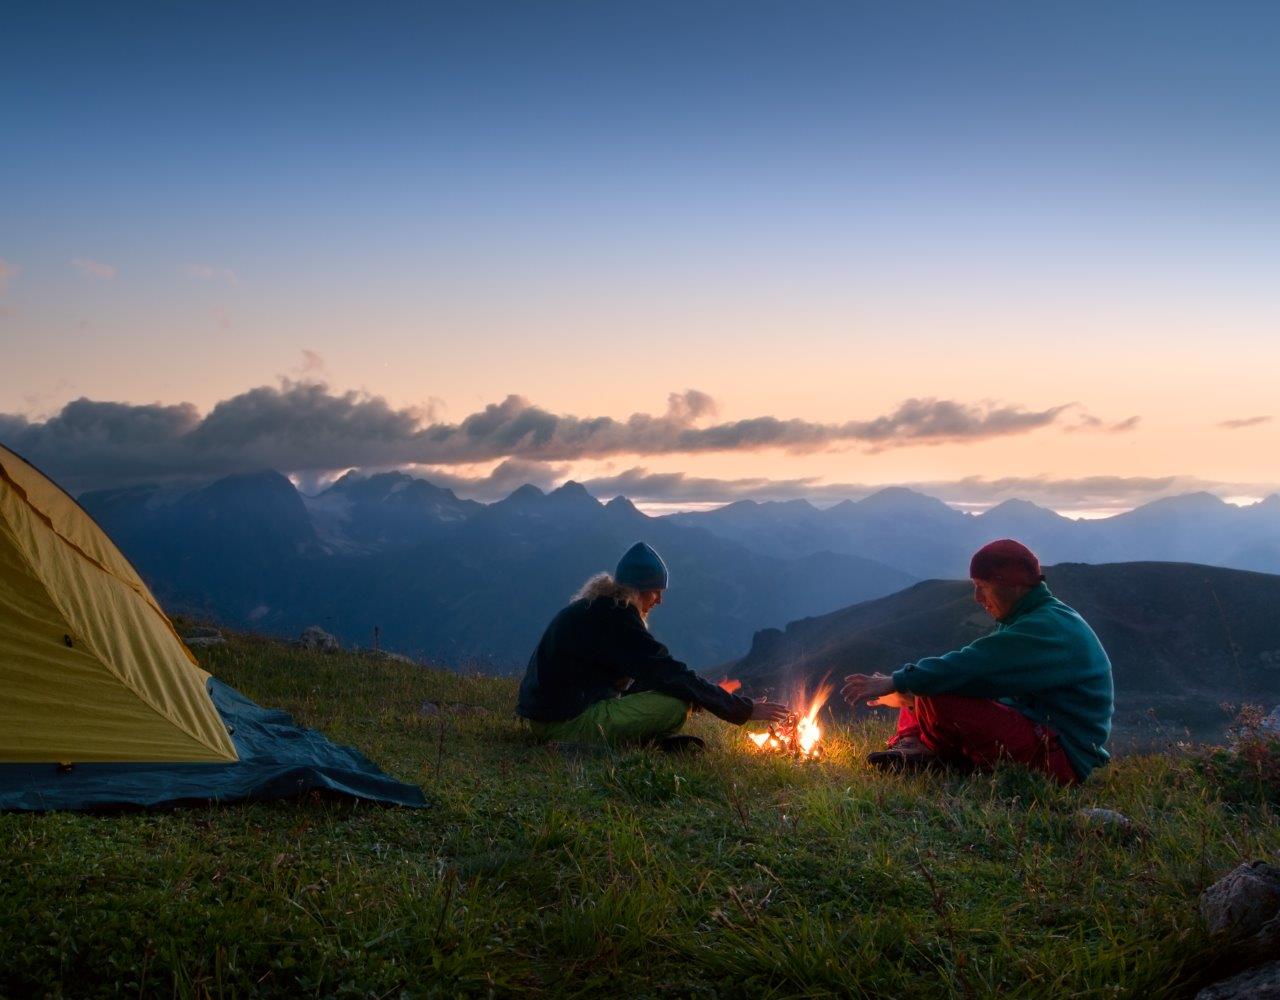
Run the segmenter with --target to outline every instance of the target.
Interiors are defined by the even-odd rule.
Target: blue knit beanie
[[[666,589],[668,585],[668,571],[666,565],[656,551],[643,542],[637,542],[621,558],[615,571],[614,578],[618,584],[638,590],[656,590]]]

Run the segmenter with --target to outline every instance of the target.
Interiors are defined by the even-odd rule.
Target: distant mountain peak
[[[985,513],[990,513],[994,511],[1007,510],[1047,510],[1047,509],[1031,501],[1019,498],[1010,498],[988,509]]]
[[[394,496],[401,494],[408,496],[446,496],[456,500],[451,491],[444,490],[428,481],[397,470],[368,474],[349,472],[319,494],[320,497],[339,496],[360,502],[383,502]]]
[[[557,497],[586,497],[593,500],[595,499],[580,482],[569,480],[551,492],[548,496]]]
[[[1273,493],[1255,503],[1242,507],[1242,512],[1246,512],[1267,517],[1273,517],[1280,514],[1280,493]]]
[[[1215,495],[1206,491],[1197,491],[1158,499],[1136,509],[1137,511],[1150,510],[1175,510],[1194,513],[1211,511],[1216,512],[1231,507],[1228,503]]]
[[[626,513],[640,513],[638,509],[631,500],[624,496],[620,495],[611,499],[605,506],[605,510],[615,513],[625,512]]]
[[[922,512],[957,513],[941,500],[908,488],[899,486],[892,486],[878,490],[855,504],[850,505],[864,511],[879,511],[898,512],[906,510]]]
[[[218,479],[206,487],[206,491],[222,492],[250,488],[261,488],[276,491],[284,490],[291,494],[297,492],[291,480],[280,472],[269,469],[248,472],[234,473]]]
[[[532,484],[524,484],[515,490],[499,503],[504,504],[525,504],[539,501],[544,499],[546,495],[543,490]]]
[[[1011,519],[1022,521],[1031,521],[1054,522],[1067,520],[1055,511],[1027,500],[1014,498],[1006,500],[990,508],[978,516],[979,521],[990,519],[994,520]]]

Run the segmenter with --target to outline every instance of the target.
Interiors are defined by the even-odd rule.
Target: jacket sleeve
[[[1024,620],[980,638],[960,649],[905,665],[892,674],[895,690],[923,695],[952,693],[970,697],[989,698],[1030,695],[1068,682],[1072,675],[1072,657],[1068,644],[1034,620]]]
[[[729,693],[699,676],[685,664],[673,658],[665,646],[655,639],[632,608],[619,614],[620,623],[613,636],[612,658],[616,666],[641,686],[694,704],[731,723],[741,724],[749,720],[754,704],[751,699]]]

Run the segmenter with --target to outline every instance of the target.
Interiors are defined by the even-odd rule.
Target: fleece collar
[[[1053,595],[1045,582],[1041,581],[1019,600],[1004,618],[999,619],[999,625],[1009,625],[1024,615],[1032,611],[1053,599]]]

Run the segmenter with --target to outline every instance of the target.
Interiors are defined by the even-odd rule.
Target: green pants
[[[530,721],[531,732],[540,739],[585,742],[626,743],[639,742],[674,732],[683,726],[690,712],[689,704],[676,698],[653,691],[648,691],[595,702],[578,716],[568,720],[553,722]]]

